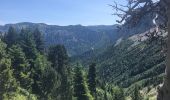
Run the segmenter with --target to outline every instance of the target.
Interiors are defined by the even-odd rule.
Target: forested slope
[[[139,39],[135,40],[136,39],[132,38],[137,36],[133,36],[126,39],[125,39],[118,40],[119,42],[105,49],[94,51],[90,51],[84,54],[84,56],[77,57],[73,58],[76,59],[81,62],[84,63],[85,66],[92,62],[96,62],[97,64],[97,72],[99,79],[103,80],[104,81],[118,85],[122,87],[127,88],[136,83],[143,87],[153,85],[155,86],[161,83],[163,78],[163,74],[165,69],[164,61],[165,63],[165,55],[162,51],[162,43],[164,42],[165,38],[156,40],[155,41],[151,41],[147,39],[140,41]]]
[[[104,83],[96,78],[96,64],[89,64],[89,72],[85,71],[83,66],[79,62],[75,66],[69,65],[69,57],[66,48],[61,44],[50,46],[47,51],[43,41],[42,33],[38,29],[32,30],[26,28],[18,32],[14,27],[10,27],[7,33],[0,37],[0,80],[1,78],[0,85],[0,100],[95,100],[93,99],[102,100],[112,100],[113,98],[117,98],[121,95],[121,100],[124,100],[125,97],[123,89],[120,88],[111,84]]]

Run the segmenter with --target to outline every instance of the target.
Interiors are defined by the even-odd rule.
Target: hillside
[[[41,23],[36,23],[22,22],[24,23],[11,24],[7,24],[3,26],[0,26],[0,31],[3,32],[7,32],[8,28],[11,26],[18,30],[18,31],[22,29],[23,28],[28,28],[32,30],[36,28],[37,28],[44,34],[44,38],[46,46],[48,46],[58,44],[64,44],[67,49],[70,56],[75,55],[79,55],[83,53],[92,49],[96,49],[101,47],[105,47],[105,46],[110,44],[115,41],[119,38],[117,31],[117,25],[107,25],[109,26],[104,25],[92,26],[73,25],[65,26],[49,25]]]
[[[146,35],[147,32],[154,30],[154,26],[152,23],[153,16],[149,14],[148,14],[142,18],[136,26],[132,27],[130,27],[126,24],[121,26],[118,32],[119,32],[119,38],[111,45],[106,48],[100,48],[95,50],[91,50],[82,54],[82,55],[72,57],[72,62],[79,62],[83,63],[83,65],[87,67],[90,63],[95,62],[97,65],[97,70],[98,78],[104,82],[106,82],[117,85],[124,88],[131,89],[136,83],[140,85],[142,87],[152,86],[156,86],[161,83],[162,83],[163,78],[163,74],[165,70],[165,55],[162,51],[162,42],[164,46],[164,41],[167,39],[165,31],[161,31],[165,34],[163,38],[160,38],[154,41],[150,41]],[[129,35],[124,35],[127,34]]]
[[[79,57],[75,57],[74,60],[76,59],[76,61],[78,60],[84,64],[86,66],[88,66],[91,62],[95,62],[97,65],[97,71],[99,78],[100,79],[109,83],[112,83],[118,85],[122,87],[127,88],[134,87],[132,86],[136,83],[143,87],[154,85],[155,86],[161,83],[163,78],[163,74],[165,69],[164,61],[165,63],[165,57],[163,53],[162,54],[162,49],[161,42],[166,39],[165,38],[150,42],[147,38],[146,36],[141,38],[141,42],[138,37],[140,35],[138,34],[130,37],[126,39],[121,39],[117,40],[117,42],[111,46],[105,49],[94,51],[90,51]],[[142,35],[144,34],[139,34]]]

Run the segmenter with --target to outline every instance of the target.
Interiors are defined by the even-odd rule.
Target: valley
[[[76,68],[74,66],[82,66],[76,63],[82,64],[84,72],[86,73],[90,64],[95,63],[96,65],[96,78],[99,83],[98,90],[99,95],[104,96],[104,91],[102,88],[103,84],[108,89],[112,87],[118,86],[124,89],[126,95],[130,95],[130,94],[134,89],[137,84],[145,94],[144,95],[152,98],[153,96],[149,96],[149,93],[155,89],[158,85],[162,83],[165,67],[165,56],[162,52],[162,44],[160,44],[166,40],[166,35],[162,38],[155,41],[150,42],[150,40],[145,35],[148,30],[152,29],[153,25],[148,21],[145,22],[150,26],[146,27],[143,27],[146,26],[143,22],[139,24],[134,28],[128,29],[126,25],[119,29],[120,26],[116,25],[106,26],[101,25],[95,26],[86,26],[76,25],[64,26],[48,25],[40,23],[36,24],[37,23],[28,23],[28,22],[13,24],[8,24],[0,27],[0,32],[1,30],[2,35],[6,33],[11,26],[15,28],[19,32],[24,29],[35,30],[38,28],[42,34],[44,40],[45,52],[49,52],[48,48],[59,44],[65,46],[68,53],[69,61],[69,66],[73,66],[71,68],[72,69]],[[108,92],[108,98],[112,98],[111,92]],[[143,18],[145,19],[149,17]]]

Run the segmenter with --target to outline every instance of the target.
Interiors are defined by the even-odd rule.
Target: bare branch
[[[120,17],[120,15],[119,14],[115,14],[113,15],[117,15],[117,16],[121,18],[121,19],[122,20],[117,20],[118,23],[122,23],[123,21],[127,21],[126,20],[129,16],[133,16],[133,15],[137,14],[137,13],[139,9],[137,8],[142,8],[142,6],[139,4],[144,3],[144,6],[143,7],[144,7],[151,4],[153,2],[150,0],[128,0],[128,4],[126,6],[122,5],[118,5],[115,1],[114,4],[116,5],[108,5],[110,6],[115,10],[118,12],[122,12],[125,13],[123,17],[122,16]],[[124,9],[120,7],[122,7],[126,8]]]
[[[119,11],[126,13],[126,11],[118,7],[116,3],[116,5],[108,5],[111,6],[114,10]]]

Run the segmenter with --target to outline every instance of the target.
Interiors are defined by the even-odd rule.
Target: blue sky
[[[1,0],[0,7],[0,25],[6,24],[9,23],[28,22],[40,23],[44,23],[56,25],[73,25],[77,24],[88,25],[108,25],[115,24],[115,19],[117,18],[111,15],[113,13],[112,8],[107,5],[109,4],[113,4],[113,0]],[[124,0],[119,0],[119,3],[124,3]]]

